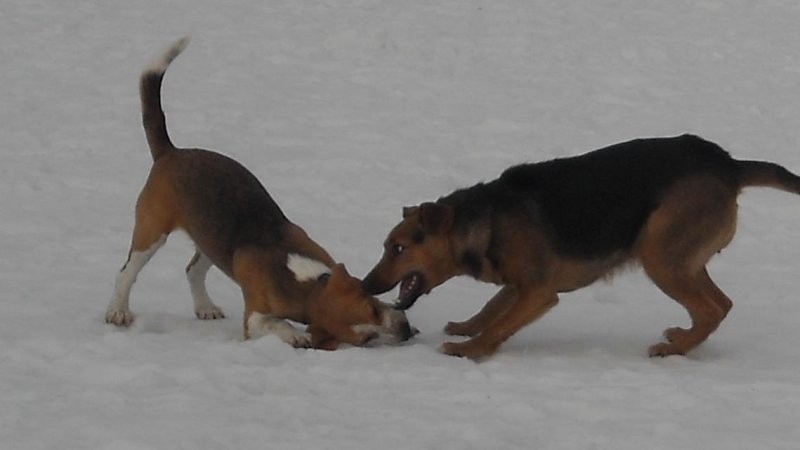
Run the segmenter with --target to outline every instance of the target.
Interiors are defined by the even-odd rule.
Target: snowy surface
[[[330,352],[292,349],[272,338],[241,342],[242,300],[235,286],[216,271],[210,275],[209,290],[229,318],[218,322],[195,321],[183,268],[193,251],[187,237],[175,235],[142,273],[131,297],[138,322],[124,332],[102,323],[115,275],[126,256],[135,198],[151,163],[140,123],[136,78],[147,62],[178,37],[189,33],[194,40],[165,76],[164,103],[175,143],[217,149],[240,160],[261,179],[287,214],[356,274],[363,275],[378,258],[385,233],[399,220],[401,208],[498,175],[507,165],[580,153],[629,138],[694,132],[717,142],[739,157],[771,159],[800,172],[800,3],[791,0],[615,1],[408,0],[248,1],[98,1],[4,0],[0,5],[0,142],[2,146],[0,220],[0,447],[7,449],[756,449],[796,449],[800,440],[800,276],[800,199],[777,191],[749,191],[742,196],[739,235],[711,267],[711,274],[736,302],[731,315],[710,340],[687,357],[647,359],[646,350],[667,326],[688,324],[685,313],[636,271],[564,297],[558,308],[511,339],[497,355],[481,363],[438,354],[444,323],[469,317],[492,293],[494,288],[468,280],[453,280],[419,301],[408,317],[423,333],[405,346]]]

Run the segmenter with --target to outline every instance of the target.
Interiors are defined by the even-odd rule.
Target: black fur
[[[669,138],[638,139],[614,145],[579,156],[511,167],[496,180],[460,190],[440,199],[440,203],[451,205],[455,211],[454,225],[457,232],[466,233],[474,226],[483,226],[489,220],[495,233],[500,220],[519,221],[544,228],[556,254],[588,259],[607,257],[616,252],[630,250],[647,218],[658,206],[665,191],[680,178],[701,174],[710,174],[735,188],[739,185],[737,164],[728,153],[715,144],[691,135]]]
[[[482,272],[483,268],[483,264],[481,255],[477,251],[470,249],[461,254],[461,262],[463,266],[467,268],[468,272],[475,278],[478,278]]]
[[[210,236],[224,236],[232,240],[221,245],[199,245],[209,248],[221,249],[220,255],[208,254],[217,266],[227,273],[230,269],[235,249],[250,245],[272,248],[280,245],[285,239],[285,230],[289,220],[256,177],[246,168],[231,158],[214,152],[198,149],[177,152],[174,157],[181,158],[182,171],[176,175],[175,185],[182,200],[190,204],[187,214],[194,215],[188,222],[187,232],[196,240],[206,239]],[[194,230],[192,224],[207,231],[201,233]],[[214,215],[208,215],[205,211],[214,211]]]

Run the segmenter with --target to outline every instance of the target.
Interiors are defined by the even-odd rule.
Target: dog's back
[[[514,192],[518,202],[531,203],[530,208],[536,210],[542,223],[559,253],[582,258],[606,257],[611,252],[630,249],[648,217],[659,205],[662,197],[678,180],[696,176],[711,176],[733,190],[738,189],[739,181],[736,163],[728,153],[715,144],[690,134],[679,137],[635,140],[618,144],[579,156],[508,168],[496,182],[501,191]]]
[[[233,252],[238,247],[252,244],[272,247],[286,239],[286,228],[289,222],[277,204],[254,175],[236,160],[215,152],[198,149],[179,149],[174,146],[169,136],[161,103],[160,89],[163,77],[169,65],[187,45],[189,39],[182,39],[150,65],[141,75],[140,83],[143,123],[148,143],[154,162],[150,175],[140,195],[137,205],[137,215],[151,217],[155,233],[166,234],[174,228],[184,229],[198,246],[224,272],[231,276]]]
[[[274,247],[285,239],[285,228],[289,222],[280,208],[253,174],[238,162],[219,153],[198,149],[176,149],[156,161],[141,196],[160,197],[161,201],[150,198],[148,204],[170,202],[176,221],[175,227],[184,229],[198,246],[206,251],[209,258],[225,272],[230,274],[230,266],[235,248],[247,245],[258,245]]]

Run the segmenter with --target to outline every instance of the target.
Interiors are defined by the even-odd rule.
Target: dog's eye
[[[391,249],[392,253],[394,256],[398,256],[404,252],[405,248],[404,246],[399,244],[395,244]]]

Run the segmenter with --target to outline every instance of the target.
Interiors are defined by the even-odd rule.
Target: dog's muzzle
[[[383,312],[381,325],[362,324],[353,326],[353,330],[362,334],[372,334],[376,338],[369,340],[369,345],[395,344],[409,340],[412,337],[419,333],[419,330],[411,326],[403,312],[391,308],[387,306]]]
[[[396,286],[399,281],[392,284],[380,279],[373,269],[362,281],[362,290],[369,295],[377,295],[382,294],[390,290]]]

